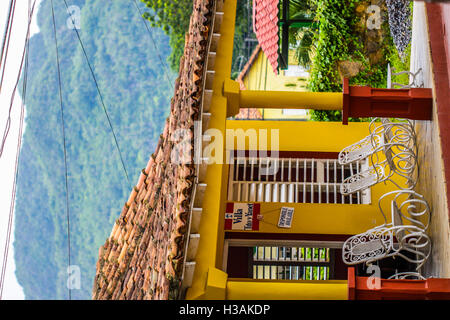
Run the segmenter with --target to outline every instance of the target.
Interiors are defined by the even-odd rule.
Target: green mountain
[[[63,0],[54,0],[61,71],[66,134],[70,219],[71,264],[80,267],[81,288],[72,290],[72,299],[90,299],[99,247],[103,244],[139,176],[155,146],[169,112],[175,74],[163,63],[171,53],[168,37],[160,28],[151,28],[153,42],[133,1],[73,0],[67,2],[80,8],[81,27],[79,33],[94,71],[112,123],[130,179],[128,183],[115,142],[75,31],[68,28],[68,15]],[[15,239],[14,243],[17,279],[24,289],[26,299],[68,299],[67,283],[68,249],[64,160],[55,48],[50,1],[42,1],[38,15],[39,33],[33,36],[30,42],[30,54],[26,102],[26,126],[20,158],[15,217]],[[139,2],[142,11],[146,6]]]

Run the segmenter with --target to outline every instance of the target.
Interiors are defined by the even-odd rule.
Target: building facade
[[[287,110],[296,109],[346,110],[346,93],[320,93],[249,89],[230,79],[236,7],[237,0],[198,1],[194,2],[194,11],[169,117],[157,147],[114,227],[110,237],[100,249],[93,294],[93,299],[234,299],[329,300],[398,298],[449,298],[450,284],[448,279],[386,279],[390,276],[411,270],[411,261],[392,256],[374,264],[357,263],[350,265],[345,262],[344,245],[349,238],[394,221],[395,206],[392,201],[378,202],[384,195],[395,190],[402,178],[397,176],[349,195],[340,191],[345,178],[367,171],[370,164],[366,158],[343,165],[338,156],[342,150],[367,136],[374,129],[370,123],[313,122],[289,120],[231,120],[244,108]],[[391,243],[399,243],[398,236]]]

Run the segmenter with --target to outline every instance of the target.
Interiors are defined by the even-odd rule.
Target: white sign
[[[257,217],[260,213],[260,204],[256,203],[227,203],[225,215],[225,230],[245,230],[243,231],[251,230],[255,231],[259,230],[259,221]]]
[[[292,220],[293,218],[294,208],[290,207],[282,207],[281,210],[279,219],[278,223],[278,227],[283,228],[291,228]]]

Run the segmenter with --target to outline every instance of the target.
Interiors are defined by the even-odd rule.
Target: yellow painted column
[[[240,91],[240,108],[248,108],[252,107],[256,108],[303,109],[332,110],[342,110],[343,102],[343,97],[342,93],[336,92],[317,92],[273,91],[245,90]]]
[[[253,90],[240,90],[239,85],[236,81],[228,79],[224,81],[223,91],[226,98],[227,96],[229,113],[239,112],[239,108],[260,108],[283,109],[305,109],[328,110],[343,110],[343,93],[339,92],[312,92],[290,91],[275,91]]]
[[[220,295],[224,296],[226,275],[219,272],[217,268],[222,262],[224,231],[223,227],[224,221],[225,204],[228,176],[227,166],[225,158],[226,154],[223,151],[223,158],[221,163],[213,163],[208,166],[205,181],[206,187],[202,205],[202,216],[199,228],[200,239],[195,261],[195,269],[191,287],[186,291],[186,300],[200,299],[217,299]],[[231,76],[231,68],[237,0],[225,0],[223,6],[223,19],[220,29],[220,38],[216,54],[214,70],[213,93],[211,101],[209,127],[219,131],[225,136],[227,112],[227,100],[222,94],[223,82]]]

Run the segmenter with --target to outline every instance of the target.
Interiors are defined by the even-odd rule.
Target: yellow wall
[[[343,125],[339,122],[316,122],[310,121],[306,122],[290,121],[257,121],[253,120],[249,121],[241,120],[227,120],[225,128],[234,130],[240,128],[245,131],[249,129],[278,129],[279,133],[280,151],[309,151],[332,152],[339,152],[345,147],[363,138],[368,135],[368,123],[362,122],[352,122],[347,125]],[[270,147],[270,134],[268,134],[268,144]]]
[[[263,51],[261,50],[243,80],[246,89],[251,90],[282,91],[307,91],[306,86],[306,79],[296,76],[284,76],[284,71],[280,71],[278,75],[274,74],[273,70]],[[305,120],[309,117],[306,115],[285,115],[281,109],[260,109],[261,114],[263,114],[265,119],[298,119]]]
[[[315,299],[325,298],[336,299],[346,299],[347,282],[258,282],[227,279],[227,275],[221,271],[224,235],[224,213],[227,200],[228,164],[213,163],[208,166],[205,182],[207,185],[202,205],[203,211],[199,229],[200,239],[197,254],[195,259],[196,265],[192,283],[186,294],[186,299],[214,299],[218,298],[241,299],[258,299],[263,297],[267,299],[285,299],[289,297]],[[288,121],[227,121],[227,100],[222,93],[224,81],[230,78],[236,6],[236,0],[226,0],[224,4],[224,16],[220,32],[221,36],[215,61],[215,75],[213,85],[213,95],[211,103],[209,127],[217,130],[225,136],[226,129],[279,129],[280,151],[312,151],[337,152],[367,135],[368,131],[368,123],[351,123],[347,126],[337,123],[331,123]],[[356,206],[340,205],[317,205],[297,204],[294,216],[294,229],[288,232],[313,233],[338,233],[347,234],[361,232],[380,221],[374,205],[360,205]],[[270,232],[279,232],[273,226],[261,224],[261,231]],[[373,187],[375,197],[383,191],[383,186]],[[264,204],[263,210],[269,210],[280,205],[279,204]],[[276,217],[267,215],[266,221],[275,221]],[[222,157],[225,163],[227,152]],[[268,145],[270,146],[270,131]]]
[[[343,204],[271,203],[261,203],[261,212],[264,217],[260,224],[260,230],[255,232],[274,232],[333,234],[357,234],[384,223],[385,221],[379,210],[377,199],[387,192],[393,190],[393,183],[381,184],[374,185],[371,189],[372,204]],[[259,121],[227,120],[227,129],[241,129],[245,132],[250,129],[266,129],[268,140],[267,145],[270,149],[271,141],[270,129],[279,129],[279,151],[302,151],[339,152],[345,147],[354,143],[368,135],[368,122],[350,123],[346,126],[336,122],[323,122],[273,121]],[[277,227],[278,217],[282,206],[294,207],[294,216],[291,229],[282,229]],[[387,202],[382,204],[385,212],[390,212],[389,203]],[[237,147],[237,139],[235,139],[234,146],[242,151],[243,147]],[[248,139],[246,139],[245,150],[249,150]],[[227,145],[230,150],[231,145]]]
[[[346,280],[308,281],[297,281],[287,280],[283,281],[232,279],[228,279],[226,296],[227,300],[344,300],[348,299],[348,286]]]
[[[293,203],[260,203],[263,220],[259,222],[259,231],[245,231],[248,232],[285,233],[336,234],[348,235],[357,234],[384,223],[383,216],[379,214],[377,205],[355,204],[337,204]],[[292,227],[288,229],[284,228],[279,228],[277,225],[281,207],[290,207],[294,208],[294,213],[292,223]],[[235,232],[233,229],[226,232]]]
[[[295,76],[284,76],[284,71],[282,71],[277,76],[274,72],[270,64],[263,51],[260,49],[258,56],[250,68],[247,74],[243,79],[246,89],[251,90],[281,91],[306,91],[306,78]],[[293,86],[289,86],[290,83]]]

